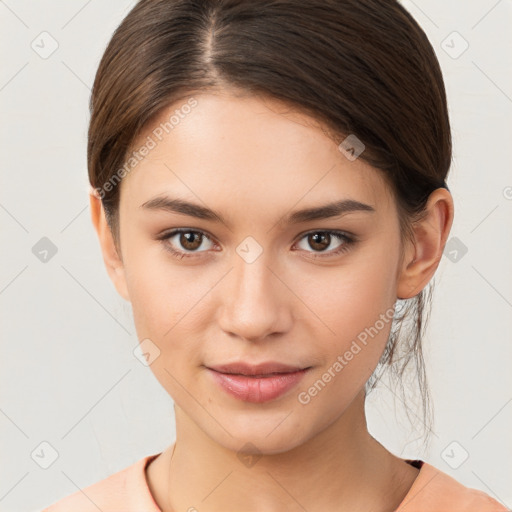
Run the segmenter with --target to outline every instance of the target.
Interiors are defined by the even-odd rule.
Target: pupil
[[[318,233],[313,235],[313,245],[318,245],[320,246],[316,248],[324,249],[326,246],[330,245],[329,244],[327,240],[328,235],[325,233]],[[324,243],[319,242],[318,239],[323,239]]]
[[[193,246],[194,244],[194,239],[199,238],[199,235],[195,233],[187,232],[189,233],[183,233],[182,236],[185,240],[184,244],[182,241],[183,246],[188,249],[191,249],[198,248]],[[192,245],[192,247],[189,246]]]

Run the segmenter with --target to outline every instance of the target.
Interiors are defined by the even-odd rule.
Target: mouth
[[[297,385],[311,367],[292,366],[274,362],[263,363],[256,365],[239,362],[226,365],[206,366],[212,378],[226,393],[239,400],[254,403],[262,403],[274,400],[283,395]]]
[[[288,365],[276,362],[269,362],[253,365],[243,362],[230,363],[232,364],[211,366],[206,368],[208,368],[219,373],[234,375],[239,375],[257,377],[264,377],[279,374],[283,374],[292,373],[306,369],[306,367]]]

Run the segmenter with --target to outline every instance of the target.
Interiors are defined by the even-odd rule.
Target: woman
[[[504,507],[483,492],[467,488],[427,462],[397,458],[368,433],[364,408],[366,394],[375,384],[381,367],[400,372],[410,360],[418,361],[418,380],[427,399],[420,349],[426,288],[438,267],[454,216],[453,200],[445,182],[451,161],[451,137],[443,80],[435,54],[422,30],[398,2],[377,0],[141,0],[115,32],[99,66],[92,95],[88,150],[91,210],[108,273],[120,295],[131,303],[143,360],[175,402],[176,442],[159,454],[148,455],[135,464],[52,505],[45,511],[300,511],[504,511]],[[415,331],[402,338],[396,333],[411,313],[416,315]],[[399,314],[400,301],[413,305]]]

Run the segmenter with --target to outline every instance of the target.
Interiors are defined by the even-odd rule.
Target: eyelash
[[[313,234],[326,234],[332,236],[344,242],[340,247],[329,252],[326,252],[327,256],[323,256],[324,252],[316,253],[312,258],[327,258],[337,256],[349,250],[356,243],[357,238],[353,236],[349,236],[343,232],[336,230],[314,230],[303,234],[299,241]],[[196,257],[197,254],[206,251],[195,251],[188,253],[184,251],[179,251],[173,248],[167,241],[174,236],[181,233],[188,233],[199,234],[210,240],[212,239],[205,232],[198,230],[183,228],[179,228],[173,230],[158,237],[157,239],[164,243],[164,247],[174,258],[182,259],[192,257]]]

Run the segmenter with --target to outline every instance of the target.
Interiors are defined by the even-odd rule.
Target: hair
[[[126,173],[125,163],[135,139],[167,107],[196,93],[220,91],[277,99],[320,122],[326,134],[338,143],[349,135],[355,135],[366,146],[360,157],[383,175],[396,202],[402,239],[414,242],[413,225],[427,214],[425,207],[430,194],[437,188],[447,188],[446,181],[452,158],[452,144],[443,77],[436,55],[426,35],[410,14],[394,0],[141,0],[134,6],[115,31],[103,55],[96,74],[91,97],[87,155],[90,184],[100,195],[107,220],[115,240],[119,239],[119,200],[121,187],[116,185]],[[422,395],[424,426],[429,430],[431,411],[421,342],[432,298],[427,287],[414,297],[397,301],[405,307],[397,309],[387,344],[375,371],[366,384],[365,392],[371,391],[379,380],[383,369],[388,368],[403,391],[403,377],[411,362],[415,367],[415,378]],[[404,324],[410,324],[408,332],[401,336]]]

